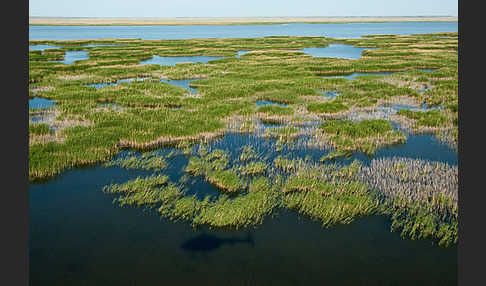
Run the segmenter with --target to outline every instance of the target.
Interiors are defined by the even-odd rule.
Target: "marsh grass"
[[[50,127],[48,124],[42,123],[29,123],[29,134],[32,135],[45,135],[50,134]]]
[[[151,152],[145,153],[140,156],[135,155],[135,153],[131,152],[125,156],[109,161],[104,164],[104,167],[108,167],[117,166],[127,169],[139,169],[144,170],[159,171],[163,170],[167,168],[167,164],[166,160],[162,157],[158,156],[156,152]]]
[[[349,109],[349,107],[338,101],[333,101],[335,102],[317,103],[312,103],[307,105],[307,109],[309,112],[320,113],[337,113],[341,111],[345,111]]]
[[[390,215],[392,219],[392,230],[400,230],[402,236],[414,239],[425,238],[437,239],[442,246],[447,246],[457,243],[458,232],[458,171],[457,166],[450,166],[446,164],[437,162],[428,162],[423,160],[404,158],[391,158],[387,159],[376,159],[372,161],[369,167],[365,167],[356,173],[357,177],[375,191],[383,204],[383,212]]]
[[[445,125],[447,122],[447,117],[442,113],[438,110],[431,110],[422,112],[418,111],[413,111],[404,109],[398,110],[398,115],[402,115],[412,119],[416,120],[416,126],[437,127]]]
[[[321,124],[321,129],[324,135],[324,140],[329,142],[340,153],[354,151],[361,151],[367,154],[373,154],[377,148],[381,146],[402,143],[406,142],[406,136],[403,132],[393,130],[391,123],[392,122],[381,119],[377,119],[373,120],[363,120],[359,122],[355,122],[350,120],[328,120]]]
[[[157,207],[161,215],[177,220],[185,220],[194,225],[208,225],[212,227],[245,227],[259,223],[278,208],[288,208],[320,221],[327,227],[335,223],[350,223],[355,217],[386,211],[392,218],[394,230],[401,230],[405,237],[437,239],[446,247],[457,242],[457,206],[454,195],[429,186],[431,181],[442,187],[442,181],[449,182],[443,190],[454,190],[455,173],[445,179],[441,168],[430,170],[416,163],[409,171],[390,175],[387,165],[363,178],[368,169],[355,163],[348,166],[337,166],[332,159],[358,150],[372,155],[377,147],[405,142],[404,133],[393,130],[389,122],[366,120],[356,122],[327,120],[320,126],[311,129],[304,126],[307,122],[331,118],[345,118],[350,112],[371,110],[384,102],[404,97],[443,109],[425,113],[404,113],[398,116],[411,120],[421,128],[436,128],[446,138],[457,138],[458,87],[457,56],[458,33],[425,35],[375,35],[354,39],[338,39],[319,37],[270,37],[250,39],[216,39],[160,40],[122,39],[98,41],[32,41],[28,44],[47,44],[64,47],[60,49],[29,52],[29,94],[56,101],[55,117],[64,124],[60,134],[65,140],[30,144],[29,149],[29,180],[48,179],[72,167],[98,163],[154,171],[154,176],[108,187],[104,190],[118,196],[118,204]],[[278,140],[272,146],[278,151],[291,150],[300,140],[314,140],[336,149],[321,158],[323,162],[313,164],[308,160],[282,154],[271,160],[248,145],[237,157],[226,151],[205,149],[203,145],[224,135],[232,124],[242,132],[261,133],[267,137]],[[201,176],[222,191],[216,198],[208,197],[202,200],[186,194],[184,188],[171,182],[158,172],[166,170],[167,161],[159,155],[129,155],[113,159],[122,149],[150,150],[162,146],[173,146],[190,160],[185,170],[189,176]],[[359,60],[325,58],[314,58],[296,50],[309,47],[324,47],[332,42],[376,49],[365,51]],[[206,63],[188,63],[172,66],[140,65],[141,62],[155,56],[195,56],[200,55],[228,57]],[[67,51],[89,51],[89,59],[70,65],[48,62],[62,59]],[[189,85],[197,90],[197,94],[190,94],[184,89],[159,81],[199,78]],[[121,79],[152,77],[148,80],[102,87],[98,89],[86,85],[98,83],[113,83]],[[395,72],[390,75],[363,75],[350,80],[326,76],[359,73],[378,73]],[[292,123],[291,126],[264,129],[259,122],[274,123]],[[335,90],[340,96],[327,100],[317,90]],[[256,100],[265,100],[289,106],[255,106]],[[99,104],[109,102],[124,108],[106,110],[100,109]],[[28,126],[32,134],[44,134],[46,127]],[[232,58],[240,50],[253,50],[240,58]],[[86,44],[113,44],[118,46],[82,47]],[[388,189],[370,179],[389,182]],[[425,169],[430,171],[420,176],[413,172]],[[235,117],[242,117],[242,125],[234,124]],[[419,71],[418,68],[435,68],[432,72]],[[201,144],[196,154],[192,147],[196,143]],[[425,93],[416,91],[426,87]],[[429,194],[426,199],[418,194]]]

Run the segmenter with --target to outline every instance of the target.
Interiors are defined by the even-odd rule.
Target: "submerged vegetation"
[[[105,187],[104,191],[114,195],[117,204],[156,208],[161,215],[170,219],[187,221],[194,226],[205,225],[212,227],[246,227],[261,224],[266,216],[277,214],[279,209],[292,210],[318,221],[327,227],[337,223],[349,223],[359,216],[384,213],[392,218],[392,230],[399,230],[404,237],[436,239],[440,245],[447,246],[457,243],[457,168],[419,160],[397,159],[373,160],[369,167],[356,161],[346,166],[334,161],[358,151],[372,156],[379,147],[407,142],[406,130],[431,133],[443,140],[457,144],[458,93],[457,88],[457,33],[441,33],[440,39],[432,34],[400,36],[369,36],[356,39],[337,39],[321,37],[269,37],[253,39],[142,40],[138,39],[56,41],[31,41],[30,44],[49,44],[57,48],[29,52],[29,95],[56,101],[55,105],[47,109],[31,109],[29,113],[49,119],[29,124],[29,179],[33,181],[52,178],[68,168],[97,163],[104,166],[149,171],[153,175]],[[272,158],[249,145],[239,150],[210,149],[206,143],[229,132],[250,133],[276,142],[278,156]],[[220,192],[203,198],[191,194],[184,180],[173,182],[164,173],[170,166],[170,156],[151,150],[163,146],[177,148],[188,161],[182,169],[186,180],[204,180]],[[313,58],[298,50],[311,47],[327,47],[331,42],[371,48],[363,51],[361,59]],[[286,154],[303,137],[330,151],[317,162]],[[205,63],[181,63],[171,66],[140,63],[154,57],[199,56],[222,57]],[[389,118],[374,118],[375,110],[385,105],[400,104],[405,101],[414,106],[425,104],[436,109],[421,110],[401,109]],[[88,51],[88,58],[68,65],[60,62],[69,51]],[[171,80],[196,79],[188,84],[191,90],[171,84]],[[323,97],[322,90],[335,90],[336,97]],[[371,117],[363,120],[351,115],[358,112],[365,113]],[[334,77],[362,73],[353,79]],[[237,57],[233,57],[241,50],[252,51]],[[109,46],[84,46],[105,44]]]

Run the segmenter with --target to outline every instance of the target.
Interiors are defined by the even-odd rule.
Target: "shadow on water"
[[[254,247],[254,241],[250,233],[248,233],[246,238],[230,237],[232,238],[221,238],[215,235],[204,233],[202,233],[186,241],[181,244],[181,248],[186,251],[193,252],[206,252],[215,250],[225,245],[233,245],[239,243],[248,244]]]
[[[186,222],[175,222],[159,217],[156,210],[131,207],[120,207],[113,202],[114,196],[101,191],[104,186],[111,183],[123,183],[128,180],[151,175],[152,171],[133,170],[97,165],[88,167],[72,169],[47,182],[31,184],[29,193],[30,233],[29,241],[30,285],[134,285],[193,285],[197,283],[219,285],[363,285],[455,285],[457,281],[457,247],[443,249],[428,240],[413,241],[401,238],[399,233],[390,231],[391,222],[388,217],[376,216],[359,218],[349,224],[323,228],[320,224],[294,212],[279,209],[274,217],[266,217],[260,227],[246,229],[211,229],[204,227],[193,228]],[[457,155],[443,145],[435,144],[431,135],[410,135],[406,144],[379,149],[374,157],[405,156],[457,164]],[[231,158],[237,158],[243,146],[251,145],[269,160],[279,155],[274,149],[275,140],[262,138],[252,135],[231,133],[209,144],[211,149],[229,150]],[[189,158],[181,153],[167,157],[168,168],[161,173],[168,175],[174,183],[184,178],[184,170]],[[330,150],[284,146],[282,153],[295,158],[309,156],[316,161]],[[218,190],[199,177],[185,185],[189,194],[217,194]],[[366,163],[372,159],[356,152],[351,158],[342,159],[343,164],[357,158]],[[158,152],[166,156],[174,148],[160,148]]]

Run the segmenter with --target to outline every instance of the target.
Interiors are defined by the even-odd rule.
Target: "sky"
[[[458,16],[458,0],[397,0],[393,1],[387,0],[297,0],[246,0],[242,1],[236,0],[173,0],[169,1],[145,0],[40,0],[29,0],[29,16],[60,17],[274,17],[297,16]]]

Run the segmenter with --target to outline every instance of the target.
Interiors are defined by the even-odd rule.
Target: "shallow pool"
[[[144,61],[143,61],[139,64],[144,65],[151,64],[155,64],[163,66],[174,66],[179,63],[203,63],[203,64],[213,60],[222,59],[222,57],[195,56],[175,57],[165,57],[154,55],[151,59]]]

